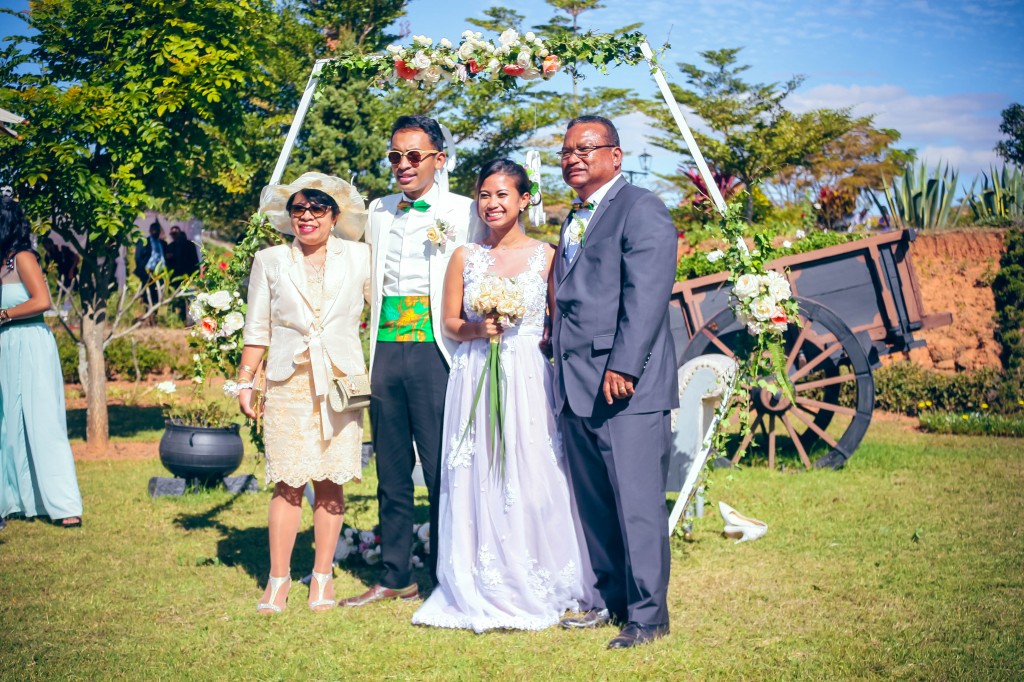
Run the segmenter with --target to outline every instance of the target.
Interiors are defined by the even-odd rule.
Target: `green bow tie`
[[[584,204],[581,200],[577,199],[572,202],[572,211],[574,212],[584,210],[593,211],[596,206],[594,202],[588,202]]]
[[[402,212],[407,212],[411,209],[421,212],[425,212],[431,207],[428,203],[421,199],[411,202],[404,199],[398,202],[398,207]]]

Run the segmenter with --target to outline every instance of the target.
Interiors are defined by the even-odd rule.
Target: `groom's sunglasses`
[[[386,158],[391,165],[399,165],[403,157],[407,158],[412,166],[417,166],[426,158],[441,153],[438,151],[432,151],[410,150],[406,152],[401,152],[397,150],[390,150]]]

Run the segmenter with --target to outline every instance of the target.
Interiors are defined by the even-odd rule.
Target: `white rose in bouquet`
[[[748,300],[756,296],[760,293],[761,281],[757,275],[749,274],[744,274],[738,278],[733,290],[736,296],[743,300]]]
[[[377,563],[380,558],[378,553],[373,550],[367,549],[362,554],[364,561],[369,565],[373,565]]]
[[[416,533],[417,537],[421,542],[426,543],[429,541],[430,531],[430,526],[429,522],[423,524],[416,529]]]
[[[233,303],[233,298],[230,292],[223,290],[219,290],[208,295],[207,300],[208,304],[214,309],[222,311],[229,310]]]
[[[377,540],[373,532],[364,530],[359,532],[359,541],[368,544],[372,544]]]

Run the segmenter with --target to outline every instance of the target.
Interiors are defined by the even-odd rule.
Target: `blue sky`
[[[638,20],[654,47],[668,41],[672,47],[662,59],[670,80],[683,83],[677,62],[700,63],[698,51],[741,46],[740,62],[751,66],[746,79],[759,82],[783,81],[798,73],[807,79],[788,101],[791,108],[800,111],[818,107],[852,107],[856,114],[875,114],[876,125],[898,129],[903,135],[902,145],[915,148],[930,165],[941,160],[957,167],[965,181],[997,160],[992,150],[999,138],[1000,111],[1012,102],[1024,102],[1024,0],[856,0],[807,1],[791,0],[728,2],[717,0],[652,0],[636,1],[605,0],[605,8],[581,14],[582,28],[607,31]],[[408,16],[399,23],[413,33],[457,41],[470,16],[481,16],[484,9],[498,3],[487,0],[410,0]],[[639,168],[632,157],[646,147],[654,156],[654,170],[669,173],[680,159],[645,143],[646,123],[639,113],[618,121],[627,155],[626,167]],[[608,76],[592,75],[589,83],[633,88],[641,95],[656,96],[656,87],[641,67],[619,67]],[[526,26],[545,21],[554,11],[541,0],[520,0],[511,6],[527,17]],[[18,23],[0,14],[0,35],[8,35]],[[569,89],[570,79],[560,74],[549,85]],[[7,0],[4,6],[24,10],[28,2]]]

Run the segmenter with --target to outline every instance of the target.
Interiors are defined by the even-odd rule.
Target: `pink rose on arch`
[[[523,66],[516,64],[508,64],[503,67],[504,74],[514,77],[522,76],[525,70]]]
[[[398,76],[404,79],[409,80],[415,79],[418,73],[417,69],[408,65],[403,59],[395,59],[394,62],[396,72]]]
[[[560,68],[561,64],[559,57],[552,54],[545,57],[543,61],[542,71],[544,76],[548,77],[552,75]]]

